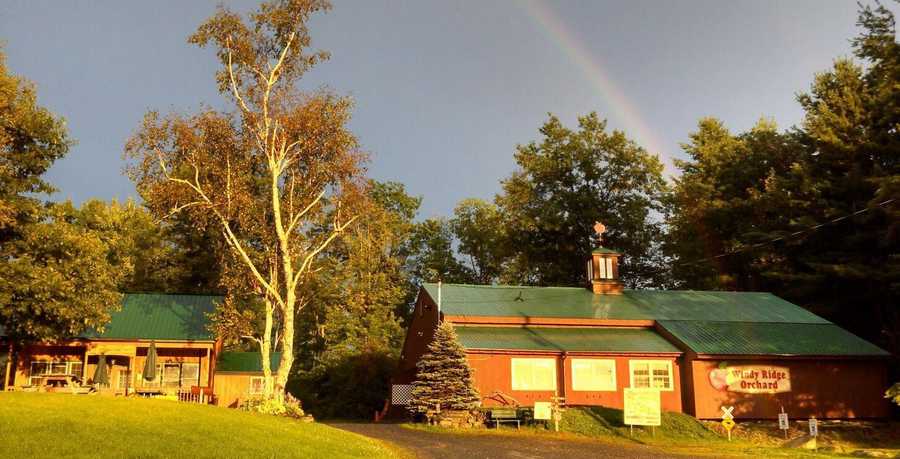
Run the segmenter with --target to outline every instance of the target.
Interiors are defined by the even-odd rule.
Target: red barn
[[[599,247],[586,263],[587,288],[563,287],[482,286],[450,284],[425,284],[420,290],[392,389],[392,406],[401,407],[406,403],[418,362],[440,321],[452,322],[467,353],[484,406],[504,404],[511,398],[526,407],[537,401],[548,401],[555,393],[566,398],[567,405],[600,405],[622,409],[624,388],[659,388],[663,410],[689,413],[699,418],[718,418],[722,405],[734,405],[736,418],[775,419],[782,406],[795,417],[844,418],[879,418],[888,416],[889,406],[883,395],[887,387],[887,352],[804,309],[768,293],[697,291],[624,290],[618,278],[618,252]]]

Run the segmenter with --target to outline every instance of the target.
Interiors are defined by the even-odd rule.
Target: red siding
[[[559,354],[526,354],[469,352],[468,357],[469,364],[473,368],[476,386],[483,397],[487,397],[497,391],[515,398],[522,406],[533,406],[535,401],[548,401],[555,394],[551,391],[513,391],[511,385],[511,359],[532,357],[543,358],[555,358],[557,362],[557,387],[563,387],[559,394],[566,397],[566,404],[573,406],[602,406],[623,409],[623,389],[630,386],[629,360],[666,360],[672,362],[674,390],[661,392],[662,410],[682,412],[680,365],[678,358],[670,355],[638,355],[604,354],[576,355],[568,354],[565,358]],[[616,361],[616,391],[590,392],[572,390],[570,358],[588,358],[611,359]],[[499,404],[497,400],[484,399],[485,406],[494,406]]]
[[[686,405],[686,411],[702,419],[718,419],[721,414],[720,406],[735,406],[735,418],[753,419],[776,418],[782,406],[794,418],[806,418],[814,415],[818,418],[883,418],[889,415],[889,402],[882,396],[888,385],[887,376],[887,362],[868,360],[798,360],[778,359],[762,360],[756,359],[738,360],[728,359],[728,365],[770,365],[790,368],[791,391],[777,394],[748,394],[715,389],[709,381],[709,372],[717,367],[721,360],[689,360],[693,379],[692,405]]]

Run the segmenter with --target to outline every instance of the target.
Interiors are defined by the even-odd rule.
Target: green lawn
[[[603,407],[581,407],[567,409],[560,424],[561,432],[555,433],[549,425],[541,423],[523,426],[520,430],[508,424],[498,430],[493,428],[466,430],[449,429],[418,424],[406,424],[407,428],[432,432],[474,435],[541,436],[578,441],[596,441],[615,444],[642,444],[665,452],[695,456],[744,458],[749,457],[779,457],[802,458],[858,457],[867,454],[880,454],[874,457],[900,457],[900,427],[895,423],[879,423],[874,427],[847,422],[839,423],[841,427],[822,424],[819,431],[820,448],[817,452],[805,450],[782,448],[783,438],[773,423],[769,422],[767,427],[761,423],[739,422],[733,436],[733,441],[729,442],[722,433],[711,430],[707,425],[686,414],[666,412],[662,416],[662,425],[654,429],[647,427],[635,427],[633,431],[622,422],[622,410]],[[791,433],[791,438],[802,436],[805,430],[794,428]]]
[[[230,457],[277,458],[301,457],[306,458],[364,457],[370,459],[402,456],[401,451],[379,442],[317,423],[303,423],[296,420],[209,406],[203,406],[170,401],[84,395],[0,392],[0,449],[5,457],[25,458],[37,457],[94,458],[105,457],[178,458]]]

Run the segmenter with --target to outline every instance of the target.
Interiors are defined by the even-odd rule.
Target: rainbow
[[[664,152],[662,144],[640,114],[638,109],[618,87],[605,70],[599,57],[592,55],[581,40],[569,31],[565,23],[545,2],[538,0],[525,0],[517,3],[524,6],[524,10],[540,31],[566,55],[582,72],[598,95],[606,101],[610,116],[620,125],[627,134],[648,151],[659,155],[668,171],[672,170],[672,158]]]

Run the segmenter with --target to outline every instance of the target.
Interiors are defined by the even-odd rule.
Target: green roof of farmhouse
[[[750,355],[754,354],[771,355],[826,356],[889,356],[887,352],[832,323],[810,324],[784,323],[759,323],[700,321],[659,321],[660,325],[692,350],[701,354],[732,355]]]
[[[219,354],[216,363],[216,372],[262,372],[261,360],[261,356],[259,352],[226,351]],[[280,361],[281,356],[281,352],[272,352],[270,355],[271,369],[276,369]]]
[[[214,336],[207,328],[209,321],[208,314],[214,311],[216,303],[221,300],[222,296],[199,295],[130,293],[124,295],[121,309],[112,313],[110,322],[105,326],[103,333],[91,332],[84,333],[81,337],[96,339],[138,339],[214,341]]]
[[[702,291],[644,290],[624,290],[621,295],[596,295],[586,288],[567,287],[482,286],[454,284],[443,284],[441,290],[441,309],[444,314],[467,316],[497,316],[634,320],[704,320],[753,322],[830,323],[824,319],[800,307],[769,293]],[[434,301],[438,299],[437,284],[427,283],[423,287]]]
[[[682,353],[679,349],[650,329],[642,328],[599,328],[564,327],[559,328],[547,327],[496,327],[474,326],[454,326],[462,345],[469,349],[515,350],[542,351],[559,351],[576,352],[580,351],[626,353]]]

